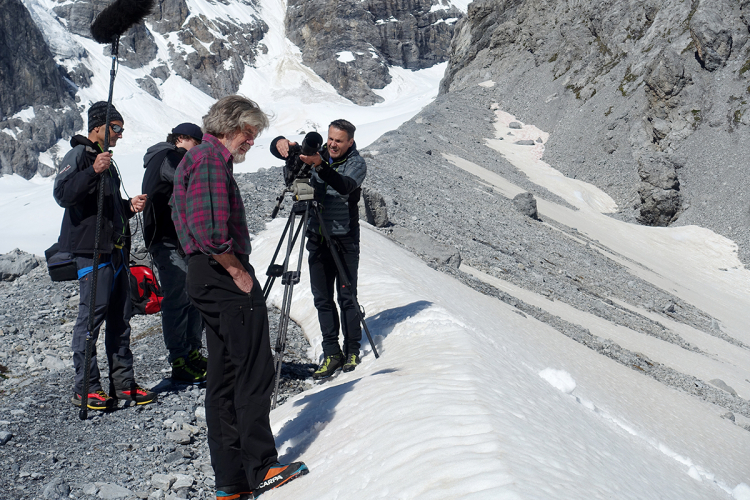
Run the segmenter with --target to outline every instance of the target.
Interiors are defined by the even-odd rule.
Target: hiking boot
[[[254,500],[254,496],[252,492],[238,492],[234,493],[217,490],[216,495],[216,500]]]
[[[185,357],[180,357],[171,363],[172,369],[172,373],[171,377],[173,381],[196,385],[199,384],[204,383],[206,379],[206,372],[195,365],[187,361]]]
[[[141,387],[136,384],[132,384],[130,388],[126,390],[115,390],[115,397],[125,401],[132,401],[139,405],[151,403],[157,399],[157,394]]]
[[[296,462],[288,465],[276,464],[269,469],[264,479],[257,488],[252,491],[255,499],[264,493],[283,485],[294,479],[306,474],[310,471],[303,462]]]
[[[344,372],[352,372],[361,361],[359,356],[355,354],[350,354],[346,357],[346,361],[343,365],[342,370]]]
[[[200,369],[201,371],[206,372],[208,364],[208,359],[204,356],[202,354],[200,350],[197,349],[190,352],[188,356],[188,363]]]
[[[88,394],[87,404],[87,408],[94,410],[98,410],[102,411],[111,409],[114,405],[114,399],[108,396],[102,389]],[[78,407],[81,407],[82,396],[75,392],[71,400],[72,404]]]
[[[325,356],[322,362],[312,376],[313,379],[317,380],[329,377],[334,374],[335,371],[343,365],[344,357],[342,353],[338,353],[330,356]]]

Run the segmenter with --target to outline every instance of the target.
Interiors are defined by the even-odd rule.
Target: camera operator
[[[361,185],[366,175],[366,163],[357,151],[354,139],[355,126],[343,119],[337,119],[329,125],[327,143],[321,152],[313,155],[300,155],[301,160],[315,169],[309,181],[315,191],[315,198],[318,202],[321,221],[311,214],[306,234],[311,287],[322,333],[323,360],[313,375],[314,380],[332,376],[339,367],[345,372],[353,371],[360,362],[359,352],[362,333],[358,314],[356,298],[360,235],[358,205],[361,195]],[[296,145],[283,137],[278,137],[271,144],[271,153],[285,160],[289,155],[290,146]],[[333,259],[330,246],[339,254],[351,286],[345,290],[337,276],[337,268]],[[323,222],[332,241],[324,241],[320,227]],[[337,293],[337,299],[341,313],[340,319],[334,300],[334,288]],[[338,339],[340,325],[343,333],[343,352]]]

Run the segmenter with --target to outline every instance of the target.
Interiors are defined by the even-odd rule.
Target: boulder
[[[19,249],[15,249],[8,253],[0,255],[0,280],[5,281],[12,281],[21,276],[26,274],[40,264],[41,259],[34,255],[24,252]]]
[[[360,205],[360,218],[372,225],[378,227],[386,227],[391,224],[388,219],[387,208],[385,199],[377,191],[363,186],[362,191],[362,199]]]
[[[44,487],[43,494],[43,498],[46,500],[61,500],[69,498],[70,490],[71,490],[69,485],[65,483],[63,479],[58,477],[54,479]]]
[[[690,34],[695,44],[698,58],[702,66],[709,71],[714,71],[724,65],[731,54],[733,42],[730,26],[726,25],[727,17],[723,12],[727,9],[722,9],[723,0],[714,0],[708,1],[702,0],[689,22]]]
[[[538,220],[537,203],[535,197],[529,192],[517,194],[512,200],[517,210],[521,213],[533,219]]]

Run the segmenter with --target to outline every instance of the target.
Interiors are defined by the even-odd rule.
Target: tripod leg
[[[312,209],[318,221],[324,239],[329,247],[332,257],[337,268],[339,278],[343,287],[351,289],[351,285],[344,265],[336,249],[331,240],[326,227],[319,215],[316,203],[313,201]],[[354,290],[352,290],[352,298],[359,320],[363,327],[376,359],[380,358],[369,330],[367,326]]]
[[[274,265],[279,252],[283,241],[289,229],[290,225],[293,225],[294,213],[290,213],[286,225],[280,238],[275,251],[271,260],[271,263],[268,268],[267,273],[268,276],[265,284],[263,290],[264,294],[264,298],[267,300],[269,294],[275,280],[276,276],[275,274],[271,274],[271,270]]]
[[[290,230],[285,260],[284,263],[284,273],[282,277],[282,282],[285,286],[275,350],[276,351],[275,366],[275,374],[274,389],[271,408],[273,409],[277,406],[279,384],[280,380],[283,357],[286,345],[286,340],[294,285],[298,284],[300,279],[301,266],[305,242],[304,233],[300,241],[299,255],[296,272],[288,272],[291,252],[301,228],[306,227],[308,218],[308,213],[306,210],[293,239]]]

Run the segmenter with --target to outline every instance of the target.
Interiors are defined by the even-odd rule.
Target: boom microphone
[[[91,33],[94,40],[100,43],[105,44],[115,43],[119,37],[127,31],[132,26],[138,23],[142,20],[150,13],[154,6],[156,0],[117,0],[104,9],[95,19],[91,26]]]

